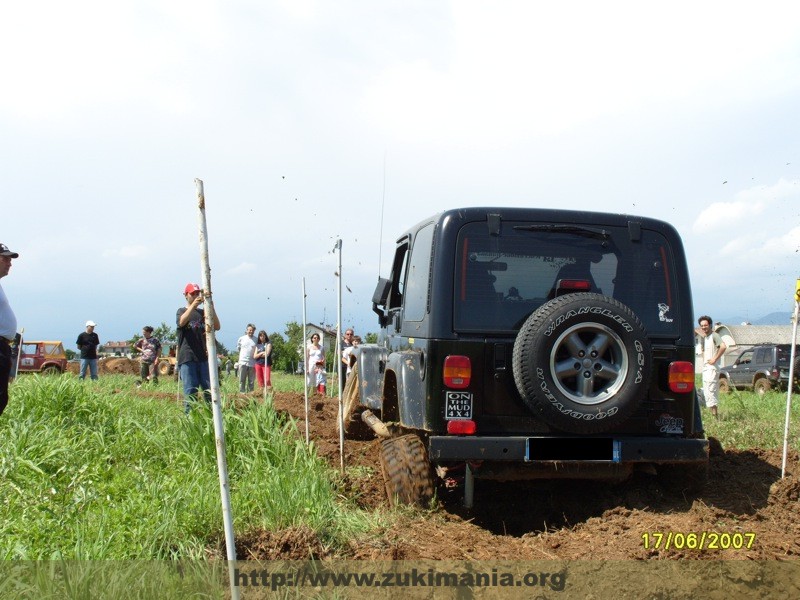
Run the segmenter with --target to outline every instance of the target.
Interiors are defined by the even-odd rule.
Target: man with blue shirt
[[[8,405],[8,388],[10,377],[12,357],[10,343],[15,337],[17,330],[17,322],[8,300],[0,284],[0,416]],[[19,257],[18,253],[12,251],[4,244],[0,243],[0,279],[8,275],[12,264],[12,260]]]

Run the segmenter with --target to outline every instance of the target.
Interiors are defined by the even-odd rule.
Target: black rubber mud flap
[[[386,490],[390,505],[406,504],[426,505],[434,495],[434,489],[431,467],[424,444],[419,437],[413,434],[408,434],[399,437],[383,440],[381,444],[380,461]]]
[[[358,372],[358,365],[356,364],[348,376],[344,387],[342,393],[343,417],[341,421],[337,420],[337,427],[340,422],[343,424],[345,437],[349,439],[371,439],[374,435],[369,427],[359,418],[361,410],[360,402],[360,380]]]
[[[554,428],[571,433],[596,433],[606,431],[621,424],[631,416],[647,393],[652,369],[651,347],[643,326],[631,309],[614,299],[594,293],[575,293],[553,299],[531,314],[523,325],[515,341],[512,360],[515,383],[523,400],[532,412]]]

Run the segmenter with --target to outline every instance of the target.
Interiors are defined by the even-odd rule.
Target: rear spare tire
[[[594,293],[575,293],[553,299],[542,306],[528,317],[515,340],[512,363],[515,382],[522,399],[532,412],[554,428],[571,433],[598,433],[619,425],[631,416],[647,393],[652,369],[651,347],[643,326],[631,309],[614,299]]]
[[[381,441],[380,462],[386,491],[391,507],[400,504],[412,504],[425,505],[433,496],[434,490],[430,463],[423,443],[417,435],[409,434],[399,437]]]

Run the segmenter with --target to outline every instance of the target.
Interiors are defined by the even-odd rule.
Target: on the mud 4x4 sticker
[[[472,418],[472,414],[473,396],[471,392],[451,391],[447,391],[445,399],[445,419],[450,420],[466,420]]]

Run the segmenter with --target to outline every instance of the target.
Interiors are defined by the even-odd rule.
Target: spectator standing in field
[[[0,416],[4,411],[9,401],[8,390],[12,363],[10,342],[14,340],[17,332],[17,323],[15,315],[1,284],[0,286]],[[18,253],[12,251],[4,244],[0,243],[0,279],[8,275],[12,264],[12,260],[19,257]]]
[[[254,356],[256,348],[256,340],[254,336],[255,330],[255,325],[249,323],[246,328],[246,333],[237,340],[237,349],[239,353],[238,361],[239,365],[238,375],[239,379],[239,392],[244,393],[254,391],[255,367],[255,360]]]
[[[224,369],[227,377],[228,376],[229,376],[233,370],[233,361],[231,361],[230,357],[227,357],[225,362],[224,365]]]
[[[151,381],[156,385],[158,382],[158,361],[161,354],[161,350],[162,346],[160,340],[152,335],[154,328],[148,325],[143,328],[142,333],[143,337],[138,340],[134,345],[134,350],[141,353],[140,361],[141,359],[140,375],[142,382]]]
[[[347,328],[344,334],[341,343],[341,352],[342,354],[340,364],[340,374],[342,385],[342,390],[344,387],[346,382],[346,378],[350,371],[348,363],[345,359],[344,354],[347,350],[353,346],[353,340],[354,332],[352,328]]]
[[[80,366],[79,379],[85,379],[87,368],[89,369],[91,380],[98,380],[98,369],[97,365],[98,361],[98,357],[97,350],[100,344],[99,338],[95,331],[96,323],[90,320],[86,322],[86,330],[79,335],[76,341],[77,346],[80,351]]]
[[[255,369],[256,379],[260,387],[271,387],[272,345],[269,340],[268,334],[262,329],[258,334],[256,349],[254,354],[255,362]]]
[[[324,350],[320,343],[320,337],[318,333],[313,333],[307,346],[305,352],[305,362],[307,375],[307,379],[306,383],[307,387],[315,386],[318,393],[324,396],[326,393],[326,384],[325,355]]]
[[[705,403],[715,418],[718,418],[719,391],[718,387],[719,377],[719,361],[727,348],[720,335],[713,331],[712,326],[713,322],[710,316],[705,315],[698,318],[699,328],[694,329],[699,338],[698,349],[703,358],[702,379]]]
[[[197,391],[202,389],[206,402],[211,402],[210,387],[210,379],[206,341],[205,320],[205,313],[202,304],[204,297],[202,290],[197,284],[190,283],[185,286],[184,295],[187,305],[178,309],[176,314],[177,336],[177,361],[180,377],[183,383],[184,399],[184,409],[187,414],[191,407],[190,403],[197,400]],[[213,330],[218,331],[221,326],[217,315],[212,313]]]
[[[360,336],[352,336],[352,345],[343,351],[343,362],[346,366],[346,374],[348,377],[351,375],[354,363],[355,363],[355,356],[354,352],[358,347],[362,341]]]

